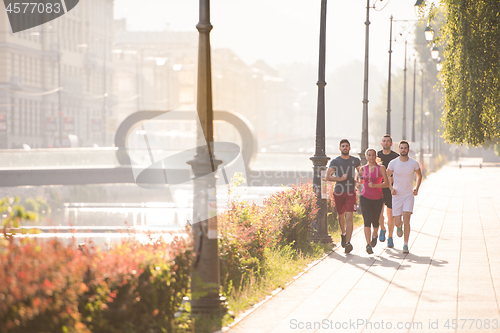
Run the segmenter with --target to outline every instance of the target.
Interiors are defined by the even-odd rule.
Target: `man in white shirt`
[[[389,184],[392,196],[392,212],[394,219],[394,224],[397,228],[397,235],[401,238],[404,229],[404,240],[403,253],[409,253],[408,243],[410,232],[410,220],[414,204],[414,196],[418,195],[418,191],[421,184],[422,176],[421,170],[418,162],[408,156],[409,150],[409,143],[403,139],[399,144],[399,152],[400,156],[389,163],[387,173],[389,178],[392,174],[394,182]],[[417,176],[416,188],[413,188],[413,176],[414,172]],[[401,220],[401,215],[403,218],[403,222]],[[404,222],[404,228],[402,227]]]

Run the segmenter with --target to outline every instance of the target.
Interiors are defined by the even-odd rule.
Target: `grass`
[[[255,304],[261,301],[278,288],[285,288],[287,284],[311,262],[320,258],[331,249],[331,245],[313,244],[312,250],[306,253],[299,252],[293,249],[289,245],[279,248],[266,249],[265,255],[266,257],[266,273],[259,279],[251,277],[248,283],[238,290],[233,290],[227,297],[230,311],[236,316],[250,308]],[[223,320],[223,325],[226,326],[234,320],[230,316],[226,316]]]
[[[289,246],[281,248],[266,249],[266,273],[258,279],[252,276],[248,284],[244,285],[241,289],[232,291],[227,297],[229,308],[233,315],[237,316],[265,298],[278,288],[285,288],[287,284],[298,274],[304,270],[307,265],[321,257],[332,249],[331,245],[317,244],[313,244],[312,250],[306,253],[297,252]],[[330,234],[335,244],[340,242],[340,229],[335,219],[331,219],[329,229]],[[361,214],[355,213],[353,222],[355,230],[364,223]],[[223,320],[223,326],[229,325],[233,320],[232,316],[226,315]]]

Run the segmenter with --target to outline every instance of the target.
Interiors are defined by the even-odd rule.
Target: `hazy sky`
[[[214,27],[211,38],[213,48],[230,48],[249,65],[261,58],[271,65],[296,62],[317,64],[318,58],[319,24],[321,0],[212,0],[211,5],[211,22]],[[366,1],[362,0],[328,1],[327,30],[327,71],[331,72],[355,60],[364,61]],[[191,0],[115,0],[115,18],[127,18],[129,30],[159,30],[194,31],[198,20],[199,1]],[[414,6],[415,0],[369,0],[379,9],[387,5],[382,11],[370,9],[370,65],[375,66],[382,71],[387,71],[389,39],[389,19],[392,14],[398,20],[415,20]],[[402,67],[404,60],[404,43],[394,43],[393,66]],[[395,23],[393,30],[394,36],[402,29]],[[409,43],[413,41],[413,36],[408,36]]]

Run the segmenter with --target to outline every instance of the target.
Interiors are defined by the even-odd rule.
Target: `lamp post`
[[[402,126],[402,139],[406,141],[406,125],[407,127],[406,120],[406,83],[407,63],[407,41],[405,41],[405,50],[404,69],[404,86],[403,103],[403,107]]]
[[[424,161],[423,156],[424,149],[423,151],[423,140],[424,126],[423,128],[424,112],[423,108],[424,102],[424,71],[422,68],[421,73],[421,77],[422,75],[421,82],[421,86],[422,84],[421,91],[421,106],[420,133],[420,166],[423,172]]]
[[[415,55],[414,62],[414,71],[413,90],[413,103],[412,122],[412,142],[415,142],[415,108],[416,90],[416,57]]]
[[[386,129],[386,133],[390,135],[391,133],[391,119],[390,115],[391,111],[391,70],[392,48],[392,31],[393,17],[391,14],[390,21],[390,39],[389,50],[388,81],[388,88],[387,109],[387,116]]]
[[[103,122],[102,131],[102,144],[104,148],[106,146],[107,120],[107,99],[108,95],[107,88],[107,41],[105,36],[103,39],[103,91],[104,89],[103,96],[103,105],[102,124]],[[106,27],[107,29],[107,25],[105,25]]]
[[[392,41],[393,43],[392,34],[392,27],[394,22],[402,22],[407,23],[411,21],[416,21],[414,20],[394,20],[392,14],[389,21],[391,21],[390,26],[390,36],[389,53],[388,86],[387,108],[386,131],[387,134],[391,134],[391,78],[392,52],[393,54],[392,47]],[[406,74],[406,54],[407,46],[405,40],[405,76]],[[406,30],[409,28],[405,25],[402,30]],[[403,125],[404,131],[406,131],[406,127]],[[406,86],[406,75],[405,77],[405,88]],[[397,39],[393,40],[397,42]],[[406,98],[403,99],[406,101]],[[406,94],[406,87],[405,92]],[[406,103],[403,104],[406,105]]]
[[[366,164],[365,152],[368,147],[368,89],[369,55],[369,27],[370,23],[369,18],[369,9],[371,8],[369,4],[369,0],[367,0],[366,10],[365,33],[365,49],[364,72],[364,85],[363,102],[362,125],[361,150],[359,154],[362,165]]]
[[[320,32],[319,49],[318,83],[317,81],[318,90],[317,113],[315,149],[315,155],[309,159],[313,162],[313,185],[316,195],[316,202],[319,208],[314,227],[315,230],[312,236],[312,240],[316,242],[327,243],[332,243],[331,237],[328,233],[327,226],[327,205],[326,198],[322,198],[322,177],[321,173],[326,169],[326,164],[330,158],[325,155],[325,88],[326,84],[325,79],[326,36],[326,24],[327,0],[321,0]]]
[[[219,293],[220,284],[217,215],[210,217],[209,207],[216,205],[216,181],[215,172],[222,161],[215,159],[213,152],[213,106],[212,97],[210,32],[213,27],[210,22],[210,0],[199,0],[199,22],[196,27],[199,32],[198,64],[197,101],[197,112],[200,122],[201,128],[197,128],[196,139],[197,143],[196,154],[188,163],[192,168],[194,175],[194,202],[192,234],[196,253],[197,254],[191,278],[191,287],[193,298],[191,302],[192,313],[200,318],[205,317],[219,317],[224,300]],[[195,320],[195,331],[203,322]],[[220,319],[215,325],[220,327]]]

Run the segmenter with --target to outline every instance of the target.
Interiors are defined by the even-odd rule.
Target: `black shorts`
[[[383,194],[384,204],[388,207],[386,208],[392,209],[392,196],[391,192],[389,188],[382,188],[383,192]]]

